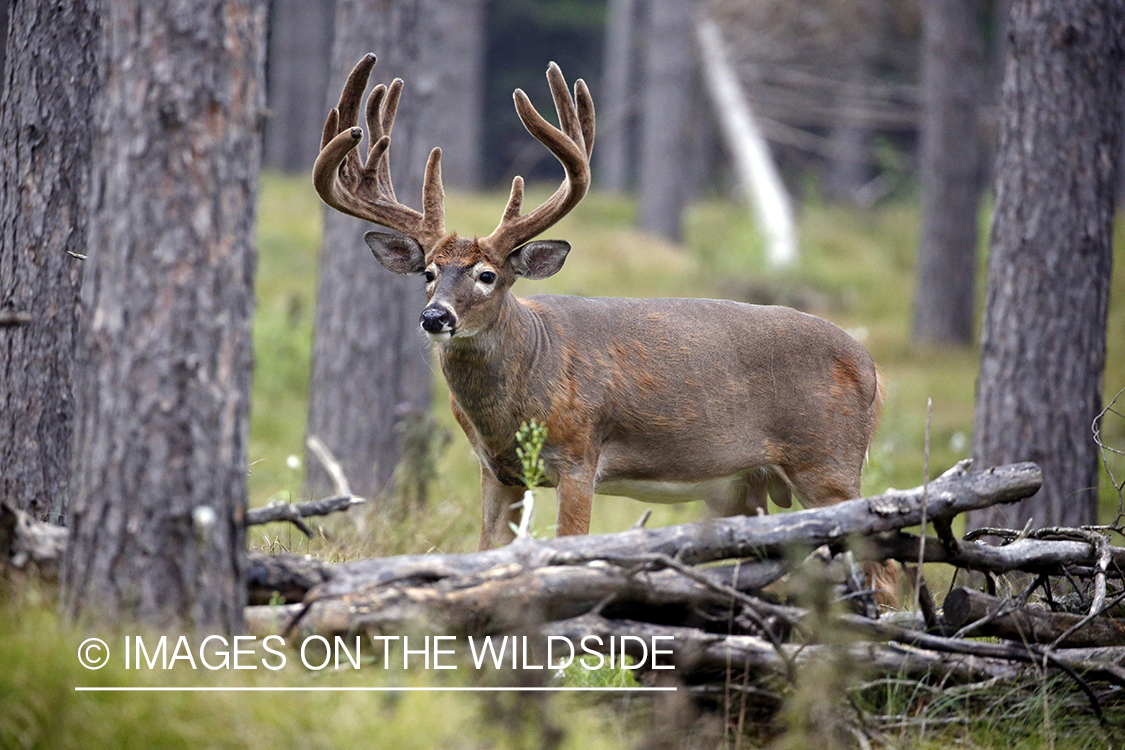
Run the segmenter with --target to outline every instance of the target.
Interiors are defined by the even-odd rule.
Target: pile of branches
[[[858,707],[856,690],[906,684],[947,697],[984,686],[1041,685],[1058,678],[1073,685],[1067,705],[1102,718],[1108,706],[1119,710],[1125,686],[1125,620],[1117,617],[1125,599],[1125,549],[1110,544],[1111,527],[1060,528],[1019,531],[985,528],[956,539],[950,524],[959,513],[1026,498],[1038,491],[1042,476],[1036,464],[1022,463],[972,472],[964,461],[925,486],[787,514],[716,519],[650,530],[639,525],[622,533],[541,540],[521,537],[504,548],[468,554],[427,554],[362,560],[334,565],[310,556],[250,554],[248,624],[252,632],[295,636],[416,635],[421,632],[459,636],[524,634],[534,649],[553,635],[597,652],[624,646],[629,655],[643,660],[643,644],[658,636],[673,670],[635,670],[641,682],[677,686],[701,700],[729,707],[735,700],[741,718],[770,719],[817,664],[852,665],[851,706]],[[0,562],[9,569],[35,569],[49,577],[65,547],[66,530],[37,523],[6,506],[0,508]],[[897,608],[882,607],[862,570],[894,560],[914,576],[914,607],[906,596]],[[303,519],[352,507],[359,499],[345,495],[299,506],[261,509],[252,521],[303,523]],[[918,572],[924,563],[946,563],[974,585],[951,586],[938,608]],[[864,728],[910,721],[908,717],[866,715]],[[554,679],[550,669],[516,678]],[[921,536],[902,531],[921,525]]]
[[[726,518],[655,529],[635,528],[623,533],[542,540],[520,538],[504,548],[470,554],[437,554],[371,559],[309,570],[310,561],[278,557],[254,560],[250,580],[260,602],[276,591],[300,591],[288,575],[291,561],[300,580],[320,579],[296,604],[250,608],[248,619],[255,630],[299,634],[383,636],[424,632],[470,635],[520,633],[607,645],[629,635],[633,650],[655,635],[673,652],[675,682],[702,698],[728,701],[735,690],[744,710],[772,715],[806,666],[843,655],[869,680],[908,680],[939,686],[993,684],[1061,674],[1082,692],[1086,709],[1100,716],[1125,684],[1125,622],[1111,616],[1125,596],[1117,591],[1125,570],[1125,549],[1111,546],[1103,528],[1047,529],[1020,533],[991,529],[956,538],[950,524],[959,513],[1026,498],[1038,490],[1042,477],[1036,464],[1024,463],[971,472],[965,461],[925,486],[783,515]],[[983,589],[952,587],[938,609],[920,577],[914,611],[882,611],[861,570],[864,562],[895,560],[916,572],[922,563],[946,563],[976,578]],[[936,530],[936,536],[915,536],[901,530],[921,525]],[[668,681],[668,673],[648,672],[639,679]],[[999,537],[1002,545],[983,544],[984,536]]]

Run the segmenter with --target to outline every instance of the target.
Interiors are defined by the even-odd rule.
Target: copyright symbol
[[[88,638],[80,644],[78,651],[78,658],[81,665],[86,668],[92,670],[99,669],[109,662],[109,649],[106,643],[100,639],[96,638]]]

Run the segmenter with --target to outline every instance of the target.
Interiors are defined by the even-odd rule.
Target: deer
[[[560,68],[552,61],[546,73],[560,126],[543,118],[520,88],[513,91],[514,106],[526,130],[559,160],[566,174],[558,188],[541,206],[523,214],[524,179],[516,175],[497,228],[486,237],[461,237],[445,229],[440,147],[433,149],[425,166],[421,212],[398,202],[391,182],[388,149],[403,80],[375,86],[365,105],[370,136],[366,158],[360,161],[357,113],[377,58],[369,53],[354,67],[327,118],[312,180],[326,205],[394,231],[369,231],[364,238],[378,262],[393,274],[422,276],[427,301],[419,325],[433,343],[450,393],[453,413],[480,462],[482,505],[480,550],[512,541],[524,490],[515,436],[521,424],[534,419],[548,428],[542,455],[548,485],[557,488],[557,535],[588,534],[594,494],[625,496],[648,502],[681,502],[702,498],[714,515],[753,514],[767,508],[767,497],[788,508],[795,494],[806,508],[860,497],[860,475],[881,407],[882,391],[872,356],[855,338],[821,318],[788,308],[720,300],[595,298],[555,295],[516,298],[510,289],[518,279],[541,280],[559,272],[571,248],[565,240],[535,239],[573,210],[590,188],[595,106],[585,82],[578,78],[571,94]]]

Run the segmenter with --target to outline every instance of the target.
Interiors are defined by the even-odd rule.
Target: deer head
[[[523,90],[516,89],[513,96],[517,113],[527,130],[556,156],[566,172],[561,185],[547,201],[527,214],[521,214],[524,191],[522,176],[513,179],[510,196],[498,226],[488,237],[468,239],[446,232],[439,148],[433,148],[426,165],[421,213],[398,202],[392,185],[389,164],[390,137],[403,82],[396,78],[389,86],[377,85],[367,100],[366,117],[370,138],[366,159],[361,162],[357,148],[363,134],[357,124],[360,101],[377,58],[369,53],[352,69],[337,106],[329,112],[313,174],[315,188],[324,202],[340,211],[394,229],[397,233],[370,231],[364,237],[380,264],[396,274],[423,274],[428,302],[420,318],[421,327],[435,342],[476,335],[493,323],[518,276],[541,280],[559,271],[571,246],[562,240],[530,241],[568,214],[584,198],[590,183],[589,161],[594,139],[594,107],[584,80],[576,81],[572,98],[558,65],[550,63],[547,75],[561,128],[554,127],[538,113]]]

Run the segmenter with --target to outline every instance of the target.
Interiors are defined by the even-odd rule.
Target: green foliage
[[[545,480],[545,466],[540,454],[547,441],[547,426],[533,419],[529,422],[523,422],[516,434],[517,447],[516,451],[521,463],[521,478],[526,487],[531,488],[538,487]]]

